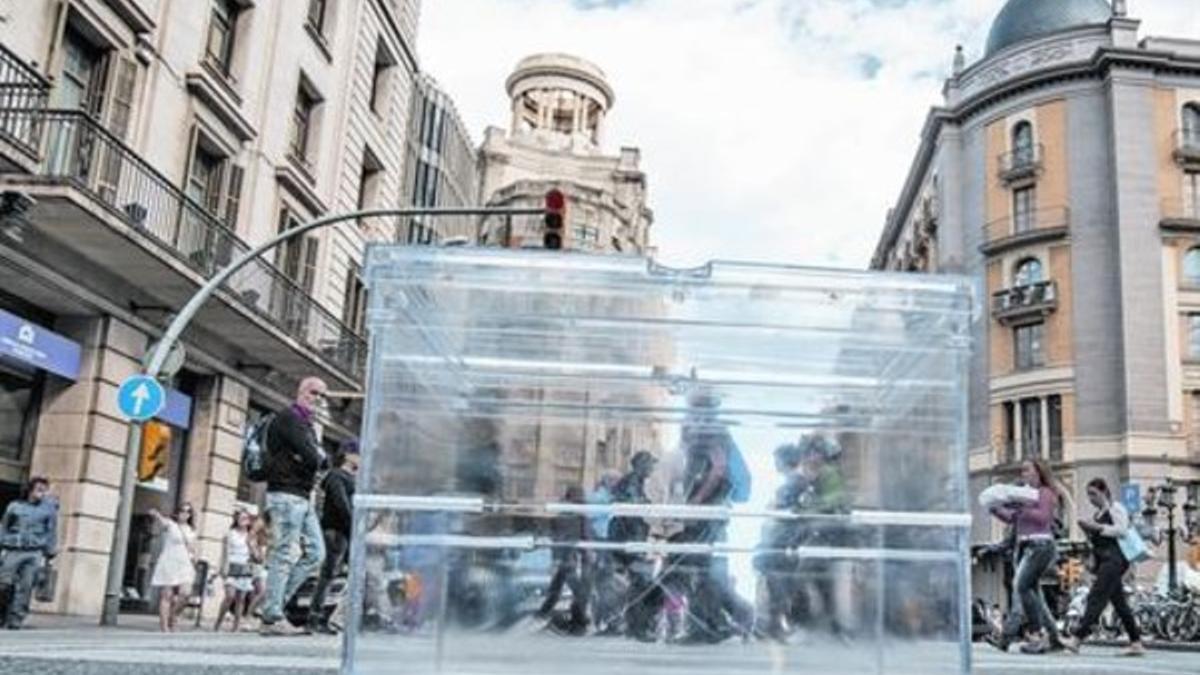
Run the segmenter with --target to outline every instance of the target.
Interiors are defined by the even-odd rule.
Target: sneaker
[[[1041,640],[1024,642],[1019,649],[1020,653],[1033,655],[1040,654],[1044,654],[1048,652],[1050,648],[1049,644]]]
[[[1078,654],[1080,649],[1080,640],[1076,637],[1068,637],[1061,639],[1060,644],[1063,649],[1073,654]]]
[[[1120,652],[1120,656],[1131,657],[1140,657],[1146,655],[1146,649],[1141,642],[1130,643],[1128,647]]]
[[[277,622],[268,623],[264,622],[259,629],[260,636],[292,636],[308,634],[306,630],[302,628],[298,628],[293,626],[285,620],[275,621]]]

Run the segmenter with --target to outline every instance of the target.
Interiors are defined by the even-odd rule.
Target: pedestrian
[[[329,625],[328,617],[324,612],[324,604],[329,584],[344,562],[349,552],[349,545],[352,528],[352,503],[360,458],[357,444],[352,441],[343,445],[334,459],[334,467],[325,477],[322,483],[324,497],[321,519],[326,555],[310,604],[308,626],[311,631],[324,634],[336,634],[336,630]]]
[[[9,503],[0,522],[0,623],[9,630],[19,630],[28,613],[35,580],[42,567],[50,564],[57,552],[57,527],[58,503],[49,493],[50,482],[44,477],[33,477],[27,484],[23,498]]]
[[[1130,607],[1122,579],[1130,566],[1118,543],[1131,527],[1128,515],[1122,503],[1113,500],[1109,486],[1103,478],[1095,478],[1087,484],[1087,498],[1097,510],[1092,520],[1079,519],[1078,524],[1090,538],[1096,565],[1094,580],[1087,595],[1085,612],[1074,634],[1064,639],[1064,645],[1069,651],[1078,652],[1080,643],[1090,635],[1106,605],[1111,602],[1130,640],[1130,646],[1122,652],[1127,656],[1143,656],[1145,652],[1137,622]]]
[[[762,551],[755,555],[754,564],[765,582],[767,598],[764,615],[760,619],[755,633],[785,643],[789,631],[788,619],[794,615],[793,606],[802,589],[797,577],[799,565],[791,552],[804,543],[809,529],[803,519],[793,517],[771,520],[764,525],[761,541]],[[776,469],[783,478],[783,484],[777,489],[772,508],[777,511],[798,514],[804,509],[813,492],[809,478],[801,469],[802,452],[798,445],[788,443],[775,448],[774,455]]]
[[[588,603],[590,595],[590,577],[586,551],[577,545],[588,538],[589,523],[583,516],[566,513],[555,517],[553,524],[553,537],[555,544],[553,551],[555,570],[541,606],[536,614],[539,619],[549,621],[549,627],[563,633],[571,635],[584,635],[588,628]],[[572,591],[569,617],[564,622],[553,615],[565,585]],[[578,485],[570,485],[565,489],[564,500],[567,504],[584,504],[583,489]]]
[[[615,582],[614,561],[609,551],[597,550],[592,556],[592,607],[593,621],[597,634],[606,635],[617,634],[619,630],[621,608]],[[587,495],[586,501],[590,505],[606,507],[612,504],[614,488],[621,477],[618,472],[610,470],[602,473],[593,491]],[[612,517],[611,510],[589,517],[589,538],[598,542],[608,541],[608,530]]]
[[[1025,653],[1046,653],[1063,647],[1056,623],[1040,590],[1040,580],[1046,570],[1056,563],[1057,555],[1053,530],[1055,516],[1060,499],[1069,500],[1063,487],[1059,484],[1046,464],[1040,458],[1023,461],[1021,476],[1025,486],[1036,489],[1036,501],[1014,501],[1004,505],[992,506],[991,513],[998,519],[1015,525],[1018,550],[1014,587],[1022,612],[1010,612],[1001,635],[988,638],[988,642],[1002,651],[1007,651],[1010,644],[1021,635],[1022,617],[1035,627],[1039,627],[1045,632],[1045,637],[1033,642],[1026,642],[1020,649]]]
[[[177,508],[172,518],[167,518],[154,508],[148,512],[161,526],[161,548],[151,580],[151,586],[157,588],[159,593],[159,625],[162,632],[174,632],[176,628],[176,619],[188,597],[191,587],[195,581],[196,537],[194,526],[194,510],[190,503],[185,503]]]
[[[245,602],[244,617],[257,617],[266,594],[267,573],[265,564],[266,554],[269,543],[269,522],[265,513],[260,513],[253,518],[248,543],[250,554],[250,564],[252,583],[252,590]]]
[[[613,554],[614,567],[623,572],[628,581],[628,590],[625,598],[623,615],[627,636],[642,641],[652,641],[655,637],[655,623],[663,598],[662,588],[655,584],[654,563],[646,556],[618,549]],[[643,450],[632,455],[630,470],[616,482],[612,492],[612,502],[620,504],[649,504],[650,500],[646,492],[646,483],[657,463],[655,455]],[[645,542],[649,538],[650,526],[643,517],[630,515],[622,515],[610,518],[607,539],[614,543],[630,543]],[[617,609],[610,621],[617,621]]]
[[[266,480],[266,511],[270,521],[270,535],[266,559],[267,579],[260,634],[267,636],[278,635],[308,634],[307,627],[292,627],[283,617],[284,607],[303,583],[319,570],[325,554],[323,534],[313,501],[313,494],[317,473],[327,465],[327,459],[317,439],[314,426],[317,407],[326,400],[326,384],[317,377],[309,377],[300,382],[294,403],[276,413],[267,430],[265,466]],[[298,544],[302,552],[297,560],[293,553]]]
[[[851,545],[852,530],[848,529],[842,520],[828,516],[848,516],[851,503],[840,465],[841,448],[836,442],[820,434],[808,434],[798,441],[802,472],[811,487],[808,496],[800,510],[824,517],[811,527],[805,543],[813,546],[845,549]],[[805,622],[811,627],[819,620],[832,636],[846,639],[850,631],[843,620],[850,609],[845,601],[845,591],[850,575],[847,562],[843,560],[813,557],[806,560],[800,567],[800,575],[810,581],[821,604],[821,613],[817,614],[803,596],[795,607],[804,611]]]
[[[254,589],[253,571],[251,567],[250,542],[252,536],[253,518],[246,510],[236,509],[233,517],[233,521],[225,539],[224,558],[221,568],[224,581],[224,597],[214,627],[214,631],[219,631],[226,613],[232,614],[232,632],[239,631],[248,606],[248,600]]]

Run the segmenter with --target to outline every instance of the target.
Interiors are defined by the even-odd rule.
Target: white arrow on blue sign
[[[123,414],[135,421],[145,421],[154,417],[162,408],[165,402],[165,391],[159,382],[153,378],[143,375],[134,375],[124,381],[118,391],[118,407]]]

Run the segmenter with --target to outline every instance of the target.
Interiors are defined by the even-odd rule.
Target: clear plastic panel
[[[463,248],[435,249],[372,247],[368,267],[371,341],[364,462],[356,505],[345,672],[354,673],[635,673],[966,673],[969,665],[966,468],[966,375],[973,296],[969,281],[949,276],[888,275],[727,263],[690,270],[667,270],[643,259]]]

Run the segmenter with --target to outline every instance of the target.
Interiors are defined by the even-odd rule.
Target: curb
[[[1200,653],[1200,642],[1177,642],[1155,641],[1148,640],[1143,642],[1148,650],[1152,650],[1176,652],[1186,652]],[[1128,645],[1128,641],[1108,640],[1091,640],[1083,644],[1110,647],[1124,647]]]

